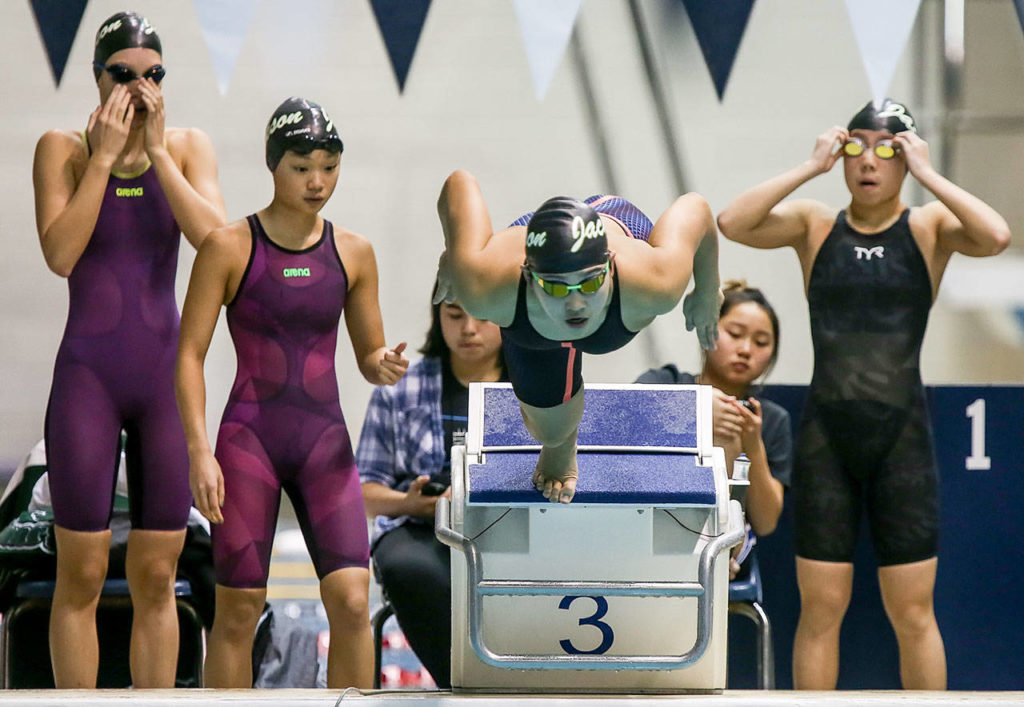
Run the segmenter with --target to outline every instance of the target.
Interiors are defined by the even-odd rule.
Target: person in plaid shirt
[[[440,688],[450,687],[450,557],[448,548],[435,539],[433,529],[435,506],[440,495],[450,496],[450,451],[454,438],[466,431],[469,382],[508,380],[501,352],[501,332],[495,324],[471,317],[456,303],[433,304],[431,326],[421,352],[424,357],[413,364],[398,385],[376,387],[369,404],[355,456],[368,516],[375,517],[371,554],[378,578],[395,610],[396,617],[411,646]]]

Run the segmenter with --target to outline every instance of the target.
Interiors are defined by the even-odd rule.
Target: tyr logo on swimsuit
[[[870,261],[874,255],[880,258],[884,258],[884,246],[879,245],[869,249],[861,246],[853,246],[858,260],[864,259]]]

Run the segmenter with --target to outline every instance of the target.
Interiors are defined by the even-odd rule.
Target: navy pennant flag
[[[735,58],[755,0],[683,0],[707,66],[711,75],[720,101],[723,96],[733,63]]]
[[[30,4],[47,53],[50,65],[57,87],[60,84],[71,48],[81,22],[88,0],[31,0]]]
[[[431,0],[371,0],[371,4],[399,85],[400,93],[404,90],[404,86],[425,20]]]

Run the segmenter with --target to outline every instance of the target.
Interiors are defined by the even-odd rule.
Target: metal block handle
[[[739,503],[729,504],[729,530],[713,539],[701,551],[696,582],[651,582],[483,579],[483,560],[475,543],[451,527],[450,518],[451,507],[449,498],[440,498],[436,506],[435,535],[443,543],[462,552],[466,557],[469,630],[471,643],[482,661],[497,668],[524,670],[674,670],[688,666],[700,659],[709,644],[714,604],[712,585],[715,562],[721,551],[740,543],[746,535]],[[498,653],[486,646],[482,630],[483,596],[546,596],[570,593],[583,594],[597,592],[617,596],[654,597],[696,597],[698,602],[697,613],[697,629],[694,645],[683,654],[610,656],[581,654],[518,654]]]

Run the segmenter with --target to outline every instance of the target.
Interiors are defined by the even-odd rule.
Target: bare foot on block
[[[578,477],[575,438],[572,441],[559,447],[543,446],[541,450],[532,480],[536,488],[551,502],[568,504],[572,499],[575,493]]]

